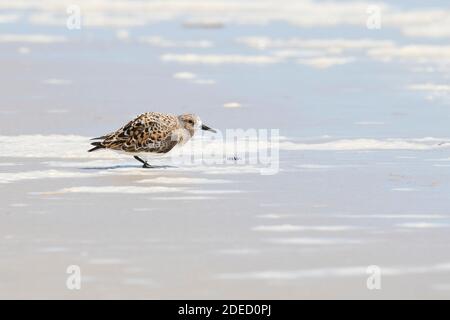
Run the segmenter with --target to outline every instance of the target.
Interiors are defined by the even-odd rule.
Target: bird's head
[[[203,124],[200,118],[197,116],[193,114],[183,114],[178,117],[178,118],[181,123],[183,128],[189,131],[190,135],[193,136],[196,130],[201,129],[201,130],[210,131],[214,133],[217,131]]]

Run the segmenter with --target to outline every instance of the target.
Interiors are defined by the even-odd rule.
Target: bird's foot
[[[134,156],[134,158],[143,164],[143,167],[141,168],[154,168],[146,161],[145,161],[139,157],[138,156]]]

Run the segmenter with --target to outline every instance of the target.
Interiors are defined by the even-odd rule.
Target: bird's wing
[[[133,153],[146,152],[164,153],[170,151],[178,142],[172,136],[172,131],[178,128],[178,120],[176,116],[157,113],[144,113],[128,123],[117,131],[107,136],[102,143],[105,148]]]

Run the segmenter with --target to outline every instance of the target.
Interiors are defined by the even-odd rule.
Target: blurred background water
[[[436,86],[448,83],[448,8],[444,2],[432,1],[424,3],[404,1],[374,4],[380,13],[380,29],[369,29],[365,24],[371,16],[367,11],[371,3],[342,1],[323,5],[319,2],[303,1],[251,1],[231,2],[209,1],[144,2],[134,1],[87,1],[75,2],[53,1],[9,1],[1,3],[2,63],[2,134],[37,133],[67,133],[94,134],[122,124],[124,114],[131,116],[144,111],[153,110],[180,113],[186,111],[196,112],[220,127],[281,128],[285,136],[378,136],[393,137],[446,135],[448,90],[438,90]],[[71,15],[66,12],[70,5],[79,5],[81,28],[69,30],[66,25]],[[174,79],[174,73],[189,72],[195,81]],[[28,113],[19,124],[6,119],[20,112]],[[238,102],[243,108],[235,109],[222,107],[228,102]],[[423,90],[412,90],[411,85],[434,84]],[[44,35],[50,39],[33,40],[26,35]],[[223,60],[212,63],[205,62],[209,55]],[[227,63],[223,59],[230,56],[239,56],[236,61]],[[186,61],[187,55],[198,55],[195,62]],[[420,46],[413,52],[407,52],[406,46]],[[170,55],[178,55],[178,60],[167,61]],[[367,45],[358,42],[365,39],[373,41]],[[268,59],[259,64],[256,57]],[[261,39],[250,44],[249,38]],[[96,120],[95,125],[85,117]]]

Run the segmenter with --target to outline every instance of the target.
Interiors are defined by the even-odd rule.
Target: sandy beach
[[[149,1],[0,1],[0,299],[450,299],[450,177],[449,88],[450,54],[448,36],[450,11],[441,0],[428,5],[405,1],[382,5],[382,27],[370,30],[366,24],[368,2],[354,1],[324,3],[316,1],[250,1],[235,3],[220,1],[169,1],[165,4]],[[219,134],[197,134],[187,145],[166,156],[152,159],[155,169],[144,169],[131,156],[105,151],[88,153],[91,138],[116,130],[137,115],[147,111],[197,114]],[[81,8],[81,28],[68,29],[66,8],[74,4]],[[81,289],[73,290],[67,286],[70,265],[81,269]],[[381,288],[369,289],[370,265],[381,270]],[[232,137],[236,129],[257,135]]]

